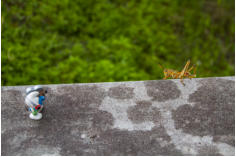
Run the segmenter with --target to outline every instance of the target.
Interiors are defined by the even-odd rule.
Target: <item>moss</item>
[[[198,0],[193,1],[185,0],[160,0],[156,1],[150,0],[135,0],[131,1],[117,0],[103,0],[99,1],[91,0],[84,1],[84,0],[73,1],[63,0],[58,1],[54,0],[49,1],[45,0],[40,1],[34,0],[7,0],[2,2],[2,56],[2,85],[46,84],[61,83],[96,82],[119,81],[138,80],[161,79],[163,76],[162,70],[159,68],[158,63],[166,67],[181,70],[188,59],[197,65],[197,76],[202,77],[234,75],[234,35],[235,31],[234,18],[234,0],[220,0],[216,1]]]

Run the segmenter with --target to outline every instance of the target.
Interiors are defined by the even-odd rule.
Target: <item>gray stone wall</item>
[[[184,79],[185,86],[181,85],[180,80],[161,80],[145,81],[80,84],[45,85],[48,91],[45,104],[45,109],[43,113],[43,118],[39,121],[34,121],[28,118],[29,113],[25,111],[24,105],[25,89],[29,86],[2,87],[1,104],[1,131],[2,155],[155,155],[234,155],[235,145],[235,77],[220,77],[216,78],[198,78],[190,80]]]

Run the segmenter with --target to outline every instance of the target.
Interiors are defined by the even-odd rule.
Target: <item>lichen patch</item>
[[[128,116],[131,121],[136,124],[138,124],[149,121],[154,121],[152,122],[156,123],[160,122],[161,116],[160,117],[160,112],[157,108],[153,107],[152,108],[152,103],[149,101],[137,101],[136,104],[137,104],[136,106],[132,106],[127,110]]]
[[[148,97],[149,95],[152,99],[152,101],[156,101],[163,102],[168,100],[172,100],[177,99],[180,95],[181,93],[177,86],[173,81],[167,80],[160,80],[156,81],[147,81],[145,84],[147,91]]]
[[[224,142],[234,146],[234,137],[235,123],[234,114],[235,110],[234,103],[235,105],[234,97],[235,99],[234,92],[234,81],[227,80],[221,79],[211,79],[207,80],[203,80],[200,82],[202,86],[198,88],[198,90],[189,96],[189,101],[195,104],[191,106],[187,104],[182,105],[172,112],[173,118],[175,121],[175,125],[176,129],[181,129],[185,132],[194,135],[202,136],[209,135],[214,137],[214,141],[222,141],[222,138],[219,138],[219,136],[229,136],[226,138],[224,138]]]
[[[125,85],[120,85],[116,87],[111,87],[108,92],[108,96],[112,98],[119,99],[130,99],[134,97],[134,88],[123,86]]]

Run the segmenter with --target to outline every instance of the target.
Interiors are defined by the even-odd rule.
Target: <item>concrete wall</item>
[[[48,90],[43,117],[40,121],[34,121],[28,118],[29,113],[25,110],[24,105],[25,89],[29,86],[2,87],[1,128],[2,155],[234,155],[235,145],[235,77],[219,77],[217,78],[209,78],[185,79],[185,86],[181,85],[180,80],[167,80],[124,82],[77,84],[45,85],[44,87]]]

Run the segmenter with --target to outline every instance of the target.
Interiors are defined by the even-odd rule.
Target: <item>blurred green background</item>
[[[2,13],[1,17],[2,31],[1,63],[2,71],[2,85],[50,84],[61,83],[76,83],[122,81],[141,80],[154,80],[163,78],[163,71],[158,65],[158,63],[167,68],[178,70],[182,69],[189,58],[193,64],[197,64],[197,77],[230,76],[234,75],[234,64],[235,60],[234,53],[234,39],[235,29],[234,0],[116,0],[2,0]]]

